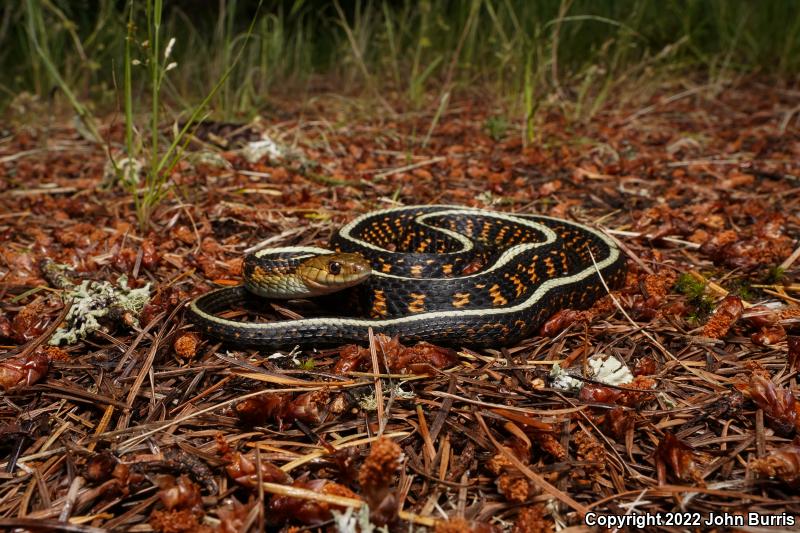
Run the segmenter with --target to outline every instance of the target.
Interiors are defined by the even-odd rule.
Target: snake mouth
[[[361,283],[364,278],[355,278],[351,279],[334,280],[326,280],[320,281],[317,279],[303,279],[304,283],[309,290],[309,296],[315,296],[329,294],[357,285]]]

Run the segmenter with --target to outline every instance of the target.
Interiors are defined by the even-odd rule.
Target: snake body
[[[482,346],[510,345],[531,334],[550,316],[562,308],[586,308],[606,293],[600,276],[610,288],[621,286],[625,277],[625,261],[614,241],[602,232],[582,224],[544,216],[503,213],[455,206],[438,205],[405,207],[375,211],[352,220],[332,236],[331,250],[313,247],[291,247],[263,250],[246,256],[244,264],[245,286],[213,290],[193,300],[188,307],[191,319],[207,333],[222,340],[249,346],[281,346],[357,342],[367,340],[369,332],[397,335],[406,341],[425,340],[439,343]],[[339,258],[340,254],[357,254],[367,262],[369,273],[356,263],[338,283],[356,296],[367,317],[317,317],[262,323],[231,320],[215,316],[219,311],[259,293],[275,297],[276,290],[265,289],[267,278],[287,286],[299,284],[289,279],[296,265],[310,257]],[[279,265],[275,272],[267,272],[265,264]],[[329,272],[323,272],[322,278],[338,278]]]

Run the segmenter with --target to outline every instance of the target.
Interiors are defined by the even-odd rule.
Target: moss
[[[690,300],[702,297],[706,288],[706,284],[698,280],[688,273],[684,273],[679,276],[674,288],[680,293],[685,295]]]
[[[696,310],[688,316],[690,321],[699,322],[708,316],[713,310],[713,300],[707,296],[705,292],[707,284],[688,273],[682,273],[679,277],[676,283],[675,288],[678,292],[686,296],[687,300]]]
[[[768,284],[774,284],[779,283],[783,281],[785,276],[785,269],[779,266],[775,265],[770,268],[764,281]]]
[[[743,279],[732,282],[729,288],[730,292],[738,296],[743,300],[750,301],[758,298],[757,291],[752,287],[750,282]]]

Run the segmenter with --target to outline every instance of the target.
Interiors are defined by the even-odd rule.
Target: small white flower
[[[165,49],[164,56],[165,61],[170,56],[177,38],[173,37],[169,41]],[[169,66],[168,69],[169,71]]]
[[[141,61],[140,61],[137,59],[133,59],[131,62],[132,65],[136,66],[141,65]]]
[[[170,62],[172,63],[168,64],[164,72],[169,71],[177,67],[177,62]]]

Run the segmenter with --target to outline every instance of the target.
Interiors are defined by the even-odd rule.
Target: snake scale
[[[599,276],[612,288],[622,285],[625,277],[625,259],[613,240],[599,230],[574,222],[539,215],[515,214],[456,206],[436,205],[385,209],[359,216],[333,234],[329,249],[310,247],[289,247],[266,249],[245,256],[244,264],[245,285],[214,290],[195,299],[188,305],[190,319],[209,335],[235,344],[268,347],[364,342],[370,330],[411,341],[423,340],[447,344],[482,346],[508,346],[530,335],[551,315],[563,308],[586,308],[607,292]],[[337,307],[344,308],[346,302],[356,301],[362,315],[305,318],[267,322],[246,322],[218,317],[220,311],[253,298],[253,294],[286,299],[325,295]]]

